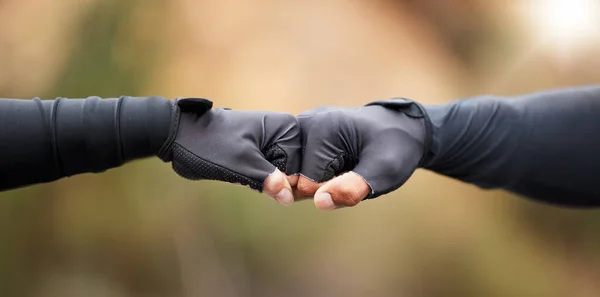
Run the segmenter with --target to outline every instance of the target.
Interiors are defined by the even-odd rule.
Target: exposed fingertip
[[[299,178],[299,176],[298,174],[294,174],[292,175],[288,175],[287,177],[288,183],[289,181],[290,186],[294,187],[297,186]]]
[[[288,206],[294,203],[294,197],[290,190],[289,190],[286,188],[284,188],[274,196],[274,199],[284,206]]]
[[[323,193],[316,193],[314,197],[314,202],[317,208],[321,210],[332,210],[336,208],[336,207],[330,194],[325,192],[321,192]]]

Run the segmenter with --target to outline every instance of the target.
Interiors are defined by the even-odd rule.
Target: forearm
[[[429,156],[423,167],[448,176],[485,188],[501,188],[533,198],[560,204],[586,206],[600,206],[600,187],[595,186],[599,175],[595,172],[600,166],[600,86],[558,90],[507,98],[485,96],[459,101],[443,106],[426,106],[433,128],[433,141]]]
[[[156,154],[166,139],[170,128],[172,104],[167,100],[159,97],[104,99],[90,97],[86,99],[28,100],[0,99],[0,191],[28,185],[56,180],[66,176],[89,172],[101,172],[121,165],[128,161],[151,156]]]

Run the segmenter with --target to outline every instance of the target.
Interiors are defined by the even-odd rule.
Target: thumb
[[[354,172],[348,172],[327,182],[316,191],[314,197],[314,202],[317,208],[323,210],[332,210],[337,208],[354,206],[368,196],[371,191],[370,187],[364,179],[358,174]]]
[[[292,192],[292,188],[290,184],[291,180],[297,179],[296,175],[288,177],[278,169],[275,169],[266,179],[263,186],[263,192],[277,201],[281,204],[286,206],[290,205],[294,202],[294,198]]]

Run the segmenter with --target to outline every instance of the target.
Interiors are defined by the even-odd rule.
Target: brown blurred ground
[[[600,212],[559,209],[514,197],[501,192],[487,192],[426,172],[419,172],[401,189],[383,198],[333,213],[317,212],[309,201],[286,208],[244,188],[209,182],[189,182],[179,178],[159,160],[142,160],[100,175],[83,175],[53,183],[0,194],[0,296],[91,296],[530,296],[598,296],[600,292]],[[528,25],[517,20],[514,2],[471,0],[435,1],[293,0],[284,1],[182,0],[121,1],[97,0],[0,0],[0,97],[68,97],[136,95],[199,96],[214,99],[216,105],[238,109],[278,110],[294,113],[321,105],[354,106],[399,95],[432,104],[484,93],[513,94],[566,85],[596,83],[600,73],[597,43],[566,57],[556,56],[525,33]]]

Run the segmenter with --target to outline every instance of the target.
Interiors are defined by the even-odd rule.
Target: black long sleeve
[[[167,138],[170,128],[172,104],[166,99],[159,97],[126,97],[107,99],[91,97],[85,99],[72,99],[40,100],[36,98],[32,100],[0,99],[0,191],[38,183],[53,181],[64,177],[87,172],[101,172],[121,165],[128,161],[155,155]]]
[[[425,107],[431,120],[433,139],[429,157],[423,167],[447,176],[488,189],[494,188],[505,189],[532,198],[556,204],[575,206],[600,206],[600,85],[548,91],[513,97],[482,96],[458,101],[447,105]]]

